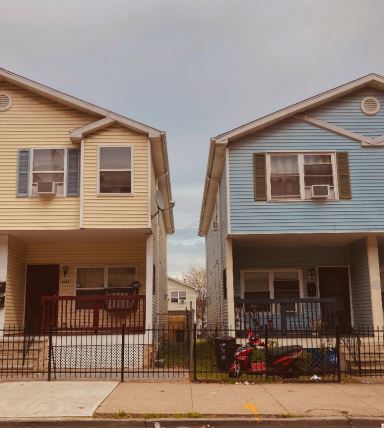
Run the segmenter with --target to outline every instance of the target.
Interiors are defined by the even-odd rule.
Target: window
[[[244,275],[244,299],[252,299],[261,300],[270,299],[269,278],[269,272],[246,272]]]
[[[77,268],[76,295],[99,295],[107,293],[105,292],[111,293],[120,292],[124,293],[124,288],[129,288],[136,279],[136,268],[132,267],[126,267],[122,266],[116,267],[110,266],[112,267],[97,267]]]
[[[297,299],[303,297],[302,286],[302,271],[297,269],[267,270],[250,270],[242,271],[242,297],[245,299],[265,300],[272,299]]]
[[[300,198],[300,178],[298,161],[298,157],[295,155],[270,155],[271,167],[271,198]]]
[[[186,301],[186,291],[175,291],[171,292],[171,303],[185,303]]]
[[[56,183],[56,195],[60,196],[64,196],[65,192],[65,149],[34,149],[32,153],[32,196],[38,196],[37,189],[39,182],[52,182]]]
[[[99,192],[103,194],[128,194],[132,193],[132,151],[131,147],[100,147],[99,160]]]
[[[336,199],[335,182],[335,154],[294,154],[288,153],[286,154],[269,154],[270,177],[269,182],[269,195],[270,199],[296,199],[298,200],[311,199],[312,186],[329,186],[329,199]]]

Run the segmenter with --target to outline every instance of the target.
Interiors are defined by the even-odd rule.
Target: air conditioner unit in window
[[[311,198],[314,199],[325,199],[329,198],[330,194],[330,190],[329,185],[312,185],[311,188]]]
[[[179,301],[180,303],[184,303],[187,301],[184,299],[180,299]]]
[[[43,195],[55,195],[56,193],[56,183],[54,182],[43,182],[39,181],[41,182],[37,182],[37,193]]]

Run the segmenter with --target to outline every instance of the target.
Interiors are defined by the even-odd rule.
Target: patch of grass
[[[112,416],[113,418],[118,419],[122,419],[129,418],[131,415],[123,410],[118,409],[120,410],[116,413],[113,413]]]

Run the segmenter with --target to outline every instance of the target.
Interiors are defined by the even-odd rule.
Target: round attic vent
[[[8,94],[4,93],[0,93],[0,111],[5,111],[11,107],[11,105],[12,101],[10,96]]]
[[[369,115],[375,115],[379,112],[380,108],[380,104],[377,98],[373,97],[367,97],[362,100],[361,105],[361,109],[364,114]]]

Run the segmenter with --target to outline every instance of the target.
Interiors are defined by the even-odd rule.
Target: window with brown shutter
[[[255,153],[254,156],[254,201],[267,201],[266,178],[266,153]]]
[[[350,176],[348,152],[337,152],[336,155],[337,165],[338,181],[339,195],[339,199],[352,199],[351,183]]]

